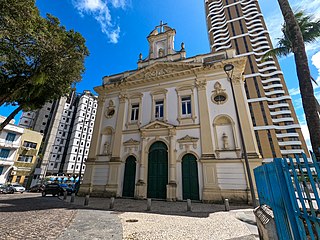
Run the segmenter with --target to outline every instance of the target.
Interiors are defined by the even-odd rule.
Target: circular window
[[[225,103],[227,99],[227,95],[224,93],[218,93],[220,94],[216,94],[212,96],[212,101],[216,104],[221,104]]]
[[[218,95],[214,97],[214,101],[219,102],[224,102],[226,99],[226,97],[222,95]]]

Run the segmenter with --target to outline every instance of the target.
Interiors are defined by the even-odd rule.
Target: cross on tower
[[[160,22],[160,26],[159,24],[156,28],[158,29],[159,33],[160,33],[164,32],[164,26],[168,25],[166,24],[168,23],[163,23],[162,19]]]

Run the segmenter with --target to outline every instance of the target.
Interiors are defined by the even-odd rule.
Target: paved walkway
[[[226,239],[249,239],[259,239],[254,217],[252,210],[247,206],[231,206],[231,212],[225,212],[223,205],[197,203],[192,203],[192,212],[186,212],[186,202],[175,202],[153,201],[151,211],[146,211],[146,200],[115,199],[114,209],[110,210],[110,199],[100,198],[90,198],[88,209],[79,209],[74,220],[66,230],[62,234],[59,239],[89,239],[124,239],[129,240],[172,239],[176,240],[181,239],[208,239],[212,240],[217,239],[221,240]],[[83,206],[84,198],[77,197],[73,205]]]
[[[0,195],[0,239],[57,239],[61,240],[82,239],[99,239],[152,240],[159,239],[178,240],[197,239],[206,240],[241,239],[245,240],[257,239],[257,230],[252,210],[247,206],[231,206],[231,212],[225,212],[223,205],[192,203],[192,211],[187,213],[186,202],[176,202],[152,201],[151,211],[146,211],[147,200],[115,199],[114,209],[109,210],[110,199],[100,198],[90,198],[89,206],[83,207],[84,198],[76,197],[75,203],[70,203],[70,195],[65,201],[61,198],[51,196],[43,197],[38,193],[23,193],[25,194]]]
[[[87,209],[79,209],[76,214],[75,218],[71,223],[69,227],[62,233],[58,239],[63,240],[70,240],[76,239],[84,240],[91,239],[89,240],[103,239],[107,239],[122,240],[122,227],[120,219],[115,215],[108,211]]]

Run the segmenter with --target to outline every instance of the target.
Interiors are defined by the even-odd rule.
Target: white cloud
[[[298,88],[293,88],[288,90],[290,91],[289,92],[290,96],[294,96],[300,94],[300,89]]]
[[[111,43],[117,43],[120,35],[120,27],[113,24],[109,6],[108,5],[109,1],[105,0],[73,0],[73,5],[79,12],[83,16],[86,14],[93,16],[100,25],[102,32],[107,35]],[[115,8],[120,8],[124,9],[126,6],[126,0],[111,0],[111,5]]]
[[[110,42],[115,43],[119,42],[118,41],[119,36],[120,32],[120,27],[118,27],[118,28],[108,33],[108,36],[110,40]]]
[[[310,136],[307,124],[305,123],[301,124],[303,123],[300,123],[302,133],[303,133],[304,138],[306,142],[307,147],[308,149],[312,149],[310,138]]]
[[[126,4],[126,0],[111,0],[111,5],[112,3],[113,7],[118,8],[123,8],[123,9],[125,8],[127,3]]]

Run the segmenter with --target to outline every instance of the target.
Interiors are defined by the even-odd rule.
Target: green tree
[[[81,80],[82,73],[84,72],[84,63],[85,57],[89,55],[88,50],[85,45],[85,40],[80,33],[71,30],[67,30],[62,26],[57,18],[48,14],[46,18],[41,17],[37,8],[34,0],[1,0],[0,6],[0,106],[4,104],[9,105],[18,106],[0,126],[0,130],[21,110],[29,111],[40,108],[46,102],[50,100],[54,100],[70,92],[71,86]]]
[[[300,92],[302,99],[303,108],[305,113],[307,125],[309,130],[311,143],[313,150],[318,157],[320,157],[319,149],[320,145],[320,121],[318,113],[319,109],[319,105],[315,97],[312,82],[313,79],[310,74],[307,56],[305,49],[305,43],[315,42],[320,35],[320,20],[312,20],[312,16],[308,16],[301,12],[294,14],[289,4],[288,0],[278,0],[285,22],[282,27],[283,37],[279,40],[278,47],[265,54],[264,59],[274,55],[285,56],[293,52],[299,84]]]

